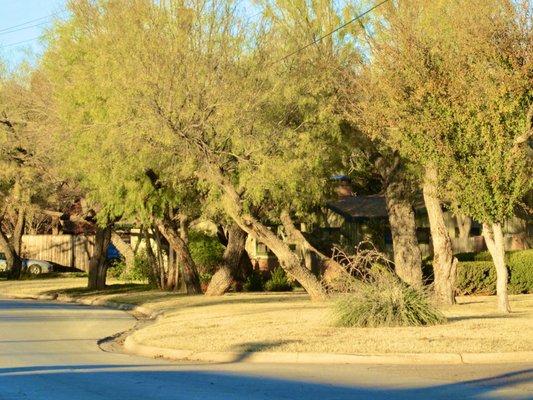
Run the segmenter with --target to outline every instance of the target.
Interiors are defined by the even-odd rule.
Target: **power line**
[[[8,31],[0,31],[0,35],[4,35],[9,34],[20,31],[28,29],[45,25],[49,23],[51,21],[45,21],[40,23],[23,27],[17,29],[13,29]]]
[[[31,20],[12,26],[0,29],[0,33],[24,26],[28,24],[29,24],[47,19],[58,15],[64,12],[65,11],[59,11],[61,12],[56,12],[42,17]]]
[[[333,30],[316,39],[302,47],[275,61],[272,64],[272,65],[285,60],[315,44],[332,35],[338,31],[362,18],[364,16],[371,12],[390,0],[383,0],[367,10],[348,21],[339,26]]]
[[[25,40],[0,46],[0,50],[2,48],[5,48],[15,46],[33,41],[41,38],[43,36],[41,35],[36,37],[35,37]]]

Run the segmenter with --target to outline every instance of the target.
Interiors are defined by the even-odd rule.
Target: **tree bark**
[[[13,246],[16,252],[20,257],[22,248],[22,236],[23,236],[26,219],[26,211],[22,206],[17,213],[17,220],[14,228],[12,240]]]
[[[126,274],[132,271],[134,266],[135,258],[134,252],[130,245],[123,240],[117,232],[112,232],[111,237],[111,242],[117,249],[124,258],[124,261],[126,266],[125,270]]]
[[[22,260],[18,253],[15,250],[12,244],[9,239],[4,232],[0,228],[0,247],[6,258],[7,275],[8,279],[19,279],[21,274],[22,268]]]
[[[173,222],[170,218],[165,216],[164,218],[156,221],[157,227],[175,251],[183,270],[183,278],[187,294],[197,294],[201,293],[201,288],[199,275],[195,264],[191,256],[187,245],[183,238],[180,235]]]
[[[423,192],[424,200],[428,214],[434,254],[433,264],[434,276],[434,287],[435,295],[438,301],[444,304],[455,304],[455,299],[454,292],[456,273],[457,259],[453,257],[452,245],[448,230],[445,224],[444,215],[442,210],[440,201],[437,195],[437,170],[432,166],[426,167],[426,174],[423,186]]]
[[[17,215],[17,220],[13,229],[13,233],[10,238],[0,229],[0,246],[6,258],[6,265],[8,273],[8,279],[20,279],[22,268],[22,259],[21,255],[22,245],[22,236],[24,231],[25,221],[25,212],[24,208],[19,208]]]
[[[392,236],[394,257],[395,270],[398,276],[406,283],[414,287],[422,287],[422,258],[416,235],[416,227],[415,214],[412,206],[405,194],[405,183],[401,181],[396,181],[388,184],[385,189],[385,196],[389,222]]]
[[[492,223],[494,224],[483,223],[483,235],[488,249],[491,255],[496,269],[497,279],[497,284],[498,310],[503,313],[507,314],[511,312],[508,296],[507,284],[508,280],[508,271],[505,262],[505,255],[503,231],[500,223]]]
[[[148,260],[151,267],[154,280],[158,288],[164,290],[166,281],[166,274],[164,268],[159,264],[158,260],[155,255],[151,243],[151,237],[149,229],[143,229],[144,236],[146,247],[146,252]]]
[[[234,222],[228,229],[226,248],[223,255],[223,263],[213,276],[210,282],[205,294],[209,296],[218,296],[224,294],[230,287],[238,272],[242,259],[246,252],[245,247],[247,237],[247,233],[243,230]]]
[[[223,191],[225,195],[223,203],[227,212],[231,217],[243,230],[263,243],[275,254],[279,261],[281,266],[287,274],[298,281],[310,296],[312,300],[324,300],[327,296],[326,289],[311,272],[302,265],[300,260],[296,254],[291,250],[289,246],[267,227],[252,216],[243,211],[240,197],[231,183],[225,180],[223,176],[213,170],[211,178],[218,184]]]
[[[456,219],[459,231],[459,237],[463,239],[467,239],[469,236],[472,224],[472,220],[471,217],[459,214],[457,216],[456,214]]]
[[[93,290],[103,290],[106,286],[107,267],[106,258],[107,249],[111,240],[112,226],[109,225],[104,228],[98,227],[96,229],[94,251],[89,263],[88,289]]]

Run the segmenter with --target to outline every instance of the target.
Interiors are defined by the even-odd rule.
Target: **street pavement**
[[[379,365],[255,364],[242,362],[230,363],[185,363],[146,358],[102,350],[96,342],[100,339],[132,328],[137,321],[129,314],[121,311],[70,304],[24,300],[0,300],[0,400],[41,399],[64,400],[91,400],[182,399],[186,400],[237,399],[303,399],[307,400],[388,399],[533,399],[533,364],[495,365],[415,365],[409,366]]]

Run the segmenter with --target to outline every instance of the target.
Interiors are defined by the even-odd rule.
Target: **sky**
[[[34,61],[38,55],[42,52],[43,46],[39,39],[46,28],[51,26],[53,19],[64,17],[65,4],[67,0],[0,0],[0,59],[7,63],[9,68],[14,69],[24,60]]]

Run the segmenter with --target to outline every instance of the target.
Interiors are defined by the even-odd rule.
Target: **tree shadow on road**
[[[323,400],[366,399],[380,400],[403,399],[481,399],[504,398],[527,399],[532,394],[524,391],[511,393],[495,392],[501,389],[509,389],[525,383],[531,383],[533,378],[533,369],[526,369],[482,379],[423,387],[387,387],[387,381],[378,386],[354,386],[318,383],[300,379],[286,379],[232,372],[208,372],[195,370],[186,365],[176,366],[135,366],[127,367],[119,365],[69,365],[10,368],[0,368],[0,398],[7,399],[30,398],[34,400],[48,399],[63,400],[75,398],[80,400],[95,399],[126,399],[130,400],[143,399],[163,400],[172,399],[203,400],[216,399],[247,400],[270,399],[280,400],[287,399]]]

